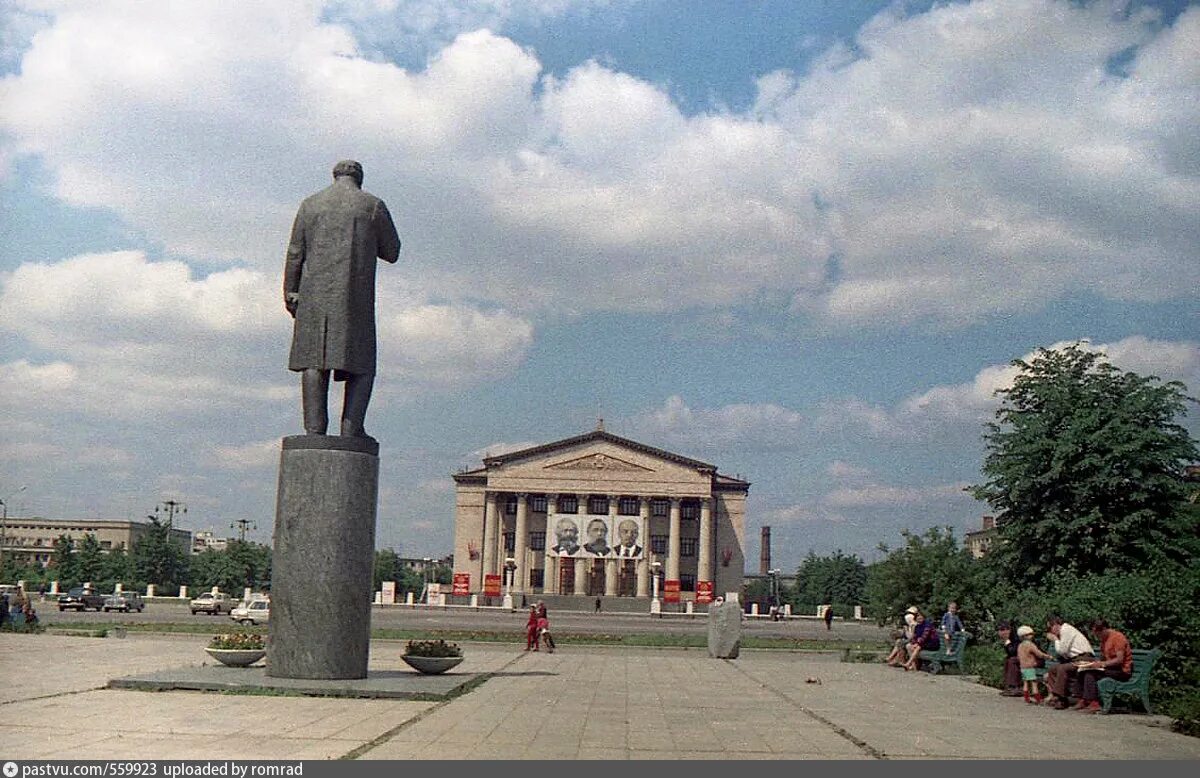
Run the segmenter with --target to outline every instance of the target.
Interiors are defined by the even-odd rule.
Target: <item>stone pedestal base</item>
[[[301,435],[284,438],[279,475],[272,569],[271,610],[266,674],[272,677],[300,679],[362,679],[367,677],[378,482],[378,443],[372,439],[335,436]]]

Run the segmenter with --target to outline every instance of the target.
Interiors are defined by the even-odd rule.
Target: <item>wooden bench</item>
[[[1115,694],[1138,694],[1147,714],[1152,713],[1149,697],[1149,679],[1153,669],[1163,652],[1158,649],[1143,650],[1133,649],[1133,669],[1130,677],[1126,682],[1106,677],[1098,680],[1097,685],[1103,713],[1109,713]]]
[[[949,646],[942,645],[938,651],[927,652],[922,651],[918,661],[923,665],[929,665],[924,668],[934,675],[942,671],[944,665],[953,664],[957,665],[960,674],[962,670],[962,663],[965,646],[971,634],[964,631],[958,631],[952,636]]]
[[[1150,714],[1152,710],[1149,699],[1149,679],[1154,666],[1164,653],[1158,649],[1132,649],[1133,667],[1130,678],[1124,682],[1106,677],[1098,680],[1097,686],[1103,713],[1109,713],[1116,694],[1137,694],[1146,712]],[[1058,663],[1054,661],[1047,661],[1045,668],[1038,668],[1038,680],[1042,682],[1049,669]]]

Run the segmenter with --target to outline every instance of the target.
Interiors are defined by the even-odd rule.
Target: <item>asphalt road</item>
[[[523,632],[526,616],[522,611],[508,612],[496,609],[438,608],[395,606],[375,606],[372,610],[372,628],[510,631]],[[646,614],[551,611],[552,628],[561,633],[618,634],[706,634],[707,624],[706,616],[663,615],[660,619]],[[52,600],[35,603],[41,622],[48,626],[67,626],[84,623],[171,623],[225,625],[230,623],[229,616],[192,615],[184,602],[148,602],[144,613],[119,613],[60,611]],[[747,618],[743,626],[747,636],[799,638],[836,641],[885,640],[888,631],[869,622],[834,622],[832,630],[826,631],[824,623],[816,619],[798,618],[777,622],[762,618]]]

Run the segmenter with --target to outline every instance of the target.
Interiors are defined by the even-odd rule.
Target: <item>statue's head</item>
[[[347,176],[354,178],[358,185],[361,187],[363,183],[363,168],[359,162],[352,160],[342,160],[335,164],[332,175],[335,179],[340,177]]]

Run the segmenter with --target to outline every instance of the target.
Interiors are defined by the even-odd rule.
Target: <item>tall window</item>
[[[662,516],[664,517],[669,515],[669,500],[663,499],[655,499],[651,501],[651,512],[652,516]]]
[[[692,501],[685,501],[681,503],[680,512],[681,519],[695,519],[699,517],[699,503]]]
[[[638,515],[640,511],[639,499],[635,497],[621,497],[618,506],[618,511],[620,515]]]
[[[578,498],[574,495],[559,495],[557,502],[557,512],[565,514],[573,514],[578,512]]]
[[[650,537],[651,551],[656,554],[666,554],[668,546],[668,535],[651,535]]]
[[[609,507],[608,505],[609,501],[606,496],[592,496],[588,498],[588,513],[595,515],[604,515],[608,513]]]
[[[530,532],[529,539],[530,549],[536,551],[545,551],[546,533],[544,532]]]
[[[530,586],[537,588],[544,588],[544,569],[536,568],[531,570],[530,571]]]
[[[531,511],[544,513],[547,509],[547,497],[544,495],[534,495],[531,499]]]
[[[506,497],[505,508],[505,513],[508,515],[515,515],[517,508],[517,504],[518,498],[514,495],[510,495]]]
[[[695,592],[696,577],[694,574],[690,574],[680,573],[680,585],[681,591]]]
[[[697,545],[697,539],[692,537],[682,537],[680,540],[680,551],[681,557],[692,557],[696,555]]]
[[[504,538],[504,543],[505,551],[509,553],[515,552],[515,532],[505,532],[503,536]]]

